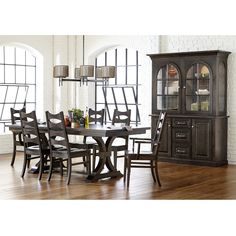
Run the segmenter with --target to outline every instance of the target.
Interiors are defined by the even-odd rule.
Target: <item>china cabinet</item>
[[[163,134],[160,151],[160,159],[164,161],[172,161],[182,163],[215,166],[227,164],[227,107],[226,103],[227,93],[227,59],[230,52],[215,50],[210,51],[183,52],[173,53],[148,54],[152,61],[152,133],[155,129],[156,117],[160,110],[166,110],[168,115]]]

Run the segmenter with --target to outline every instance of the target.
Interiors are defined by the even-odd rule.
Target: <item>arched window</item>
[[[36,110],[36,92],[37,84],[36,86],[37,70],[37,60],[35,56],[30,51],[25,48],[14,46],[0,46],[0,133],[4,132],[8,129],[4,126],[10,122],[10,108],[21,109],[25,103],[27,111]]]
[[[138,51],[121,47],[117,47],[119,48],[109,50],[105,52],[100,54],[96,59],[96,66],[115,65],[117,73],[115,78],[110,78],[107,83],[96,83],[95,90],[95,109],[99,110],[105,107],[106,109],[106,122],[111,121],[113,114],[114,109],[119,109],[117,110],[124,111],[130,109],[131,111],[131,123],[136,124],[136,125],[140,122],[139,103],[139,85],[140,87],[139,78],[139,70],[141,66],[139,63],[139,55]]]

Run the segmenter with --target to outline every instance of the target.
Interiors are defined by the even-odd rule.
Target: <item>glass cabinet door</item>
[[[207,65],[200,63],[196,63],[191,66],[187,72],[186,81],[186,111],[198,112],[199,111],[203,112],[207,112],[211,110],[210,93],[210,83],[211,75],[210,70]]]
[[[179,71],[175,65],[171,64],[168,64],[164,66],[158,71],[157,78],[157,110],[179,110],[179,83],[180,75]]]

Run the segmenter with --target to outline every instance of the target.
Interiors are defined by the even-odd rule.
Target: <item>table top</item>
[[[144,134],[151,127],[135,126],[128,126],[130,127],[122,126],[102,125],[96,124],[92,124],[87,128],[83,127],[75,128],[67,127],[67,134],[80,135],[96,137],[103,137],[122,136],[126,136],[136,134]],[[13,124],[8,126],[11,131],[16,132],[21,130],[21,126],[18,124]],[[41,132],[47,132],[47,126],[43,124],[38,125],[40,133]]]

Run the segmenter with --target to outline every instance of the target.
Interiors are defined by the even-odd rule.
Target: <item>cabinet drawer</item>
[[[183,127],[190,128],[191,126],[191,119],[177,118],[173,118],[172,123],[173,121],[172,126],[175,127]]]
[[[189,142],[191,141],[191,130],[187,128],[183,128],[181,129],[177,128],[173,128],[172,135],[172,140],[175,141],[179,141],[184,142],[182,141]]]
[[[173,146],[173,151],[172,149],[173,153],[172,152],[173,156],[173,157],[182,158],[190,158],[191,154],[191,146],[187,144],[178,143],[174,143]]]

